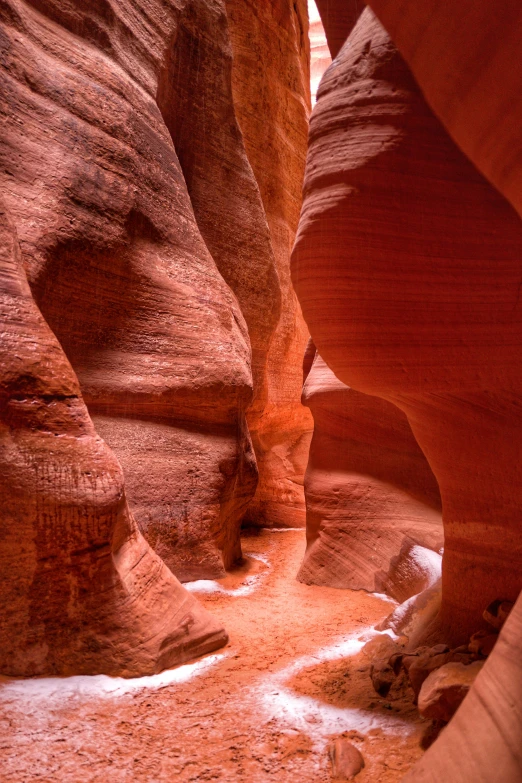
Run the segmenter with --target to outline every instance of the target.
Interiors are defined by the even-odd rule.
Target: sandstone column
[[[520,298],[522,227],[518,215],[457,148],[425,102],[408,68],[371,12],[365,10],[349,40],[323,79],[311,124],[303,210],[293,258],[293,280],[318,351],[339,378],[353,388],[388,399],[403,409],[441,487],[447,551],[443,562],[443,630],[449,640],[462,642],[481,623],[482,609],[494,598],[516,599],[522,586],[522,533],[519,490],[521,465],[522,305]]]

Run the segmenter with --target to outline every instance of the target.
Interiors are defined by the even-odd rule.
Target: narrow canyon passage
[[[522,2],[509,0],[499,8],[482,0],[98,0],[0,0],[0,783],[267,783],[522,783],[522,187],[522,69],[513,68],[522,43]]]
[[[326,747],[329,739],[354,730],[353,740],[363,753],[366,765],[357,780],[385,783],[397,782],[422,754],[421,743],[430,723],[421,718],[410,700],[380,699],[373,689],[369,675],[370,659],[360,648],[376,634],[371,627],[393,609],[392,601],[365,592],[304,585],[294,579],[304,552],[304,530],[267,531],[263,530],[243,536],[245,565],[218,582],[202,581],[188,585],[209,610],[227,627],[231,640],[225,648],[197,662],[150,677],[126,680],[104,676],[18,680],[3,678],[0,687],[1,742],[0,765],[2,783],[33,781],[162,781],[279,781],[304,783],[331,780],[331,770]]]

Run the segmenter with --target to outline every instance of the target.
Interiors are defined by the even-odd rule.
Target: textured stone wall
[[[439,493],[437,483],[412,433],[404,413],[387,401],[355,391],[339,381],[317,353],[304,383],[303,400],[313,412],[314,429],[305,481],[307,513],[307,550],[297,578],[307,583],[387,593],[396,599],[402,601],[428,587],[440,577],[440,552],[443,540]]]
[[[259,487],[246,515],[246,522],[271,526],[303,526],[305,521],[303,480],[312,428],[310,413],[300,403],[302,356],[308,335],[290,278],[289,260],[299,217],[307,140],[310,88],[308,21],[306,1],[275,0],[261,4],[252,0],[226,0],[234,55],[232,81],[236,113],[243,135],[248,156],[258,184],[268,224],[278,279],[278,293],[281,305],[268,355],[266,375],[266,394],[263,407],[253,407],[247,414],[259,468]],[[270,295],[266,299],[267,305],[276,311],[278,299]]]
[[[2,326],[0,349],[0,494],[2,498],[0,536],[0,668],[3,674],[23,676],[101,672],[126,676],[151,674],[222,646],[228,640],[225,632],[182,586],[143,539],[128,507],[121,468],[111,451],[97,434],[87,412],[76,377],[61,348],[35,304],[26,279],[15,226],[4,205],[0,205],[0,315]]]
[[[227,636],[180,586],[137,531],[181,580],[220,576],[241,556],[239,525],[257,486],[257,466],[246,417],[253,427],[260,461],[273,451],[275,466],[265,471],[265,493],[291,520],[303,513],[302,488],[309,414],[299,409],[298,376],[305,329],[289,282],[288,257],[297,221],[308,112],[306,11],[275,3],[266,9],[271,31],[284,45],[285,74],[279,95],[289,101],[276,117],[276,102],[271,97],[269,131],[289,113],[296,113],[296,123],[286,122],[277,168],[288,176],[270,201],[265,178],[263,198],[245,147],[246,130],[259,179],[270,156],[257,160],[253,150],[267,145],[246,122],[247,106],[241,108],[245,131],[237,124],[235,91],[248,71],[234,66],[226,5],[223,0],[59,2],[55,0],[10,0],[1,5],[0,173],[9,241],[8,267],[16,252],[26,314],[5,355],[3,424],[6,443],[20,435],[24,446],[4,453],[2,465],[6,503],[3,510],[2,598],[8,605],[6,671],[24,673],[76,671],[149,672],[222,644]],[[8,271],[3,281],[6,326],[17,309]],[[55,396],[66,401],[59,421],[46,422],[42,447],[38,422],[55,410]],[[16,365],[18,344],[33,346],[36,366]],[[266,93],[266,73],[257,71],[249,86]],[[29,400],[31,414],[23,425],[12,413]],[[66,379],[67,390],[54,389],[54,373]],[[42,366],[47,374],[28,395]],[[35,642],[24,664],[18,654]],[[273,416],[259,437],[261,419]]]
[[[517,214],[460,152],[424,101],[408,69],[380,25],[367,10],[324,79],[311,123],[304,205],[294,257],[294,281],[317,348],[338,377],[356,389],[387,398],[406,411],[413,431],[439,481],[444,508],[445,540],[442,619],[449,636],[460,637],[478,625],[484,606],[499,596],[515,600],[522,584],[521,558],[522,536],[516,513],[518,477],[521,461],[519,404],[515,383],[522,341],[519,293],[522,228]]]

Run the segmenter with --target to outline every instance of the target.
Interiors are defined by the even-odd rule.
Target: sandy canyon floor
[[[0,779],[1,783],[102,781],[111,783],[215,781],[244,782],[318,783],[332,779],[327,750],[329,740],[345,733],[360,748],[366,767],[357,777],[357,783],[391,783],[399,780],[424,750],[431,725],[419,717],[409,698],[387,700],[377,697],[370,683],[368,658],[360,649],[375,633],[371,627],[392,610],[393,603],[373,594],[302,585],[294,580],[305,546],[304,530],[272,532],[264,530],[243,538],[245,565],[219,582],[195,582],[189,586],[225,625],[230,635],[230,645],[198,662],[151,677],[127,680],[102,676],[16,680],[0,679]]]

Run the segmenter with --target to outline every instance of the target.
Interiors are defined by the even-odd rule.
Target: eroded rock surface
[[[419,83],[426,98],[448,131],[477,167],[510,201],[522,216],[522,140],[519,131],[521,113],[522,71],[512,65],[517,60],[522,34],[522,8],[518,0],[506,0],[500,9],[485,0],[465,0],[457,5],[451,0],[382,0],[370,0],[369,4],[386,27]]]
[[[522,724],[522,660],[520,654],[520,639],[522,635],[522,596],[517,602],[501,632],[497,644],[478,675],[469,693],[448,726],[435,743],[404,778],[405,783],[435,783],[445,778],[470,783],[480,780],[486,781],[501,780],[507,783],[516,783],[522,778],[522,752],[520,740],[520,728]]]
[[[343,49],[323,78],[312,119],[302,215],[294,254],[293,277],[308,325],[321,356],[341,380],[357,390],[389,399],[403,409],[438,481],[444,509],[445,547],[442,575],[441,623],[447,642],[460,643],[481,625],[483,607],[499,596],[514,601],[522,585],[522,531],[518,523],[518,475],[522,457],[520,386],[521,382],[522,308],[518,297],[522,248],[522,225],[517,214],[459,150],[425,102],[404,61],[375,17],[366,9]]]
[[[279,285],[275,294],[263,289],[263,307],[278,317],[270,346],[262,336],[259,341],[267,354],[264,398],[248,410],[247,417],[258,462],[259,482],[255,496],[248,509],[246,519],[250,524],[280,527],[302,527],[305,523],[303,481],[312,427],[310,412],[300,404],[301,384],[301,360],[308,334],[290,278],[289,260],[299,217],[307,140],[310,93],[310,52],[306,0],[272,0],[260,3],[255,0],[226,0],[234,58],[232,73],[232,83],[236,115],[243,135],[246,151],[258,185],[266,216]],[[253,266],[248,273],[249,285],[260,284]],[[252,318],[258,319],[257,304],[251,301]]]
[[[335,587],[385,592],[400,602],[432,585],[440,576],[440,550],[443,543],[440,501],[437,483],[412,433],[404,413],[387,401],[355,391],[338,380],[317,352],[303,386],[303,401],[311,408],[314,419],[314,430],[305,482],[307,509],[307,550],[298,577],[301,581]]]
[[[126,475],[130,506],[143,533],[180,579],[220,575],[240,554],[238,531],[241,517],[256,487],[256,466],[244,415],[252,396],[249,335],[238,301],[224,281],[199,230],[173,140],[190,117],[172,111],[182,101],[181,86],[199,72],[202,99],[207,95],[208,119],[221,123],[227,115],[225,138],[220,141],[233,169],[244,199],[243,229],[262,216],[261,205],[234,118],[230,90],[230,56],[224,3],[173,3],[63,4],[49,0],[31,3],[14,0],[1,6],[6,47],[3,61],[2,186],[18,232],[29,281],[39,306],[72,363],[97,429],[115,451]],[[202,56],[187,59],[182,78],[173,52],[184,50],[195,27],[199,33],[192,41]],[[259,254],[258,285],[275,276],[265,235],[265,254]],[[260,319],[269,338],[271,315]]]
[[[34,303],[24,272],[14,225],[4,206],[0,206],[0,312],[2,339],[0,346],[0,479],[1,511],[0,561],[0,669],[2,674],[30,676],[47,674],[98,673],[128,676],[151,674],[222,646],[228,640],[225,632],[183,587],[143,539],[127,505],[121,468],[110,450],[96,432],[89,417],[75,375],[60,346]]]
[[[424,717],[445,722],[449,722],[467,695],[476,677],[484,665],[482,661],[476,661],[468,664],[453,662],[446,663],[428,675],[421,687],[418,697],[418,705],[420,714]]]

